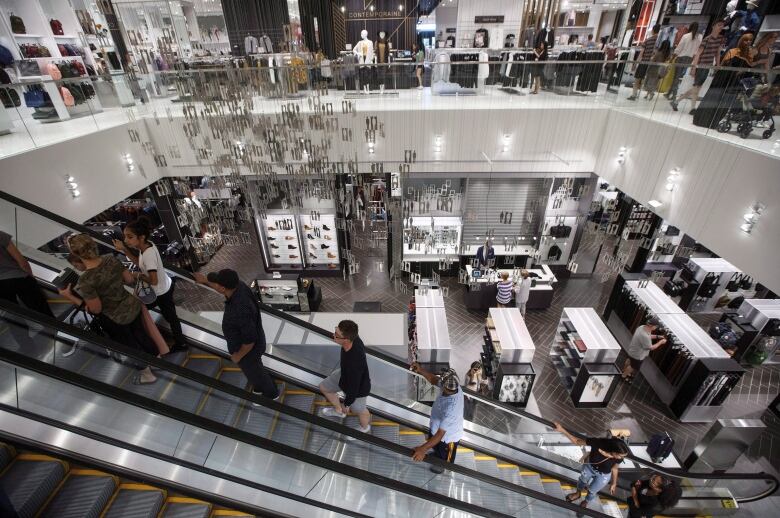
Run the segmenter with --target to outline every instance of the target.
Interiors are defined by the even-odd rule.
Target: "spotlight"
[[[750,212],[743,214],[744,223],[740,225],[740,230],[748,234],[751,234],[754,227],[757,223],[759,219],[765,208],[765,205],[761,203],[757,203],[750,208]]]
[[[78,189],[78,185],[75,181],[75,178],[72,176],[67,174],[63,177],[65,177],[65,186],[66,188],[74,199],[80,196],[80,192]]]
[[[662,204],[663,203],[659,201],[652,199],[654,200],[649,200],[648,203],[651,207],[656,208],[660,207]]]

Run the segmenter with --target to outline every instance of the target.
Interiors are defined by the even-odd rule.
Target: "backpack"
[[[10,17],[10,21],[12,32],[16,34],[26,34],[26,28],[22,19],[18,16],[11,14]]]
[[[13,64],[14,60],[13,56],[9,49],[1,45],[0,46],[0,65],[4,67],[9,66]]]
[[[58,80],[62,79],[62,75],[59,69],[56,64],[52,63],[48,63],[46,66],[46,71],[49,76],[54,80]]]
[[[59,20],[54,19],[50,19],[50,24],[52,31],[54,35],[64,35],[62,24]]]
[[[63,86],[63,87],[60,88],[60,92],[64,102],[65,106],[71,107],[70,106],[75,106],[75,100],[73,96],[69,90]]]

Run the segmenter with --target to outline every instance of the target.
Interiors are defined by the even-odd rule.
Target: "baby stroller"
[[[739,106],[732,106],[717,126],[717,130],[722,133],[730,132],[733,124],[737,124],[737,134],[742,138],[747,138],[754,128],[764,128],[762,139],[769,139],[775,131],[775,124],[773,118],[773,113],[777,104],[780,87],[762,84],[754,77],[748,77],[740,80],[740,90],[737,98]]]

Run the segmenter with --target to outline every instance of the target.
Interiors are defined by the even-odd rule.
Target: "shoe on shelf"
[[[316,260],[317,258],[318,257],[314,254],[313,253],[309,253],[309,255],[311,258]]]
[[[317,249],[315,245],[310,243],[310,247],[311,249],[316,251]]]
[[[271,237],[269,235],[268,240],[271,241],[275,241],[276,239],[277,238]]]
[[[332,259],[337,257],[336,255],[329,252],[327,253],[327,257]]]
[[[627,98],[628,101],[635,101],[637,100],[637,96],[636,95],[632,95]]]
[[[314,237],[309,233],[307,235],[308,240],[309,239],[313,240],[316,238]]]
[[[292,259],[296,259],[299,257],[296,255],[289,255],[289,258]]]
[[[326,240],[331,240],[331,237],[327,235],[325,235],[324,238]]]
[[[330,228],[323,224],[322,227],[324,230],[328,231],[332,230]]]
[[[322,244],[321,245],[321,249],[328,249],[329,247],[328,245]]]
[[[295,238],[296,237],[290,236],[285,236],[285,240],[294,240]]]
[[[279,258],[282,256],[278,255],[273,255],[274,258]]]
[[[326,406],[321,410],[320,415],[327,417],[332,417],[345,418],[346,414],[337,411],[334,407],[330,406]]]
[[[269,245],[271,246],[271,248],[275,249],[279,249],[279,246],[278,246],[274,244]]]
[[[293,245],[288,245],[287,248],[291,250],[293,250],[297,249],[297,247]]]
[[[678,104],[674,101],[670,101],[670,104],[673,110],[673,111],[677,112],[678,110]]]
[[[308,225],[304,224],[304,229],[308,231],[313,230],[311,229],[313,228]]]
[[[270,227],[269,225],[268,230],[271,231],[275,231],[278,230],[274,227]]]

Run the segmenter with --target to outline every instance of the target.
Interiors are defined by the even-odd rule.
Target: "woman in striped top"
[[[497,285],[498,290],[497,292],[496,299],[498,307],[506,307],[510,302],[512,298],[512,282],[508,280],[509,276],[508,272],[501,272],[501,281]]]

